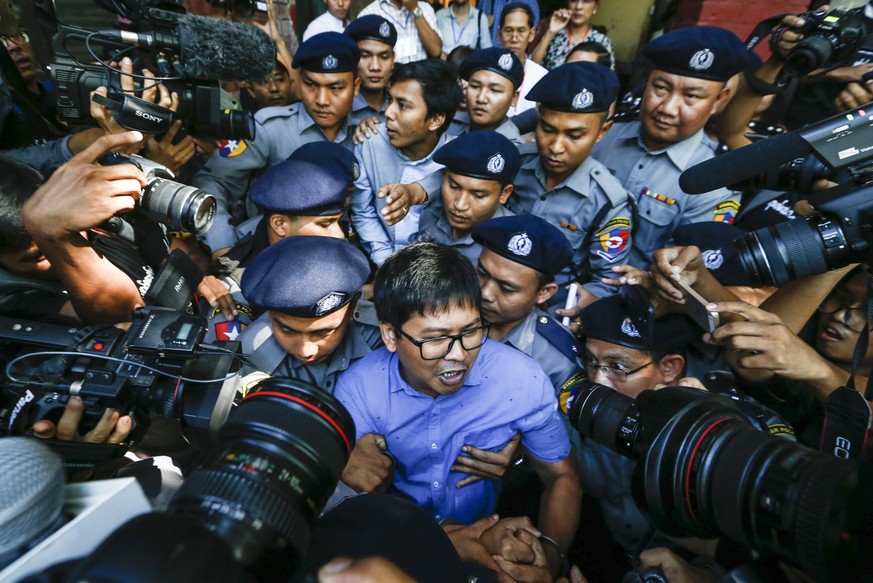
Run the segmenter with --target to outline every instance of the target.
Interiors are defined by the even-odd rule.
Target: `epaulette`
[[[580,352],[580,347],[575,337],[564,327],[552,318],[544,314],[537,315],[536,330],[542,336],[555,348],[571,361],[576,362]]]

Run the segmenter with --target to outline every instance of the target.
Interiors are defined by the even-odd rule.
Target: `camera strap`
[[[867,315],[865,325],[860,334],[854,350],[850,377],[845,386],[839,388],[828,396],[824,405],[825,416],[819,451],[832,454],[837,458],[853,460],[859,459],[863,452],[873,421],[873,416],[868,402],[873,388],[869,382],[863,396],[856,388],[855,375],[863,363],[869,345],[870,325],[873,320],[873,276],[868,280],[867,303]]]

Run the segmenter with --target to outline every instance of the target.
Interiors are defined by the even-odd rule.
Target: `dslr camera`
[[[800,14],[806,24],[799,32],[805,36],[784,59],[784,72],[790,76],[804,76],[817,69],[833,65],[837,65],[850,58],[863,43],[868,33],[864,20],[857,11],[832,10],[828,12],[813,11]],[[779,34],[772,36],[774,43],[779,41]]]
[[[141,156],[113,153],[101,159],[101,165],[111,165],[128,163],[137,166],[145,174],[147,182],[140,195],[136,211],[147,218],[163,224],[176,231],[198,234],[206,232],[213,222],[216,205],[215,197],[197,188],[173,181],[174,175],[167,167]]]

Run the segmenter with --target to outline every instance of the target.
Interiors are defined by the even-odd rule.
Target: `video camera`
[[[635,400],[602,385],[582,380],[568,403],[569,422],[583,435],[621,455],[638,461],[632,479],[633,496],[660,530],[671,536],[725,537],[734,542],[797,565],[817,582],[869,580],[873,569],[873,503],[869,495],[873,482],[873,464],[858,465],[810,450],[798,444],[763,432],[755,421],[732,400],[688,387],[670,387],[642,392]]]
[[[134,444],[143,437],[152,417],[156,415],[179,419],[184,436],[193,442],[203,443],[223,424],[238,396],[238,376],[227,374],[238,369],[239,343],[218,341],[215,346],[201,344],[207,327],[205,318],[183,314],[166,308],[146,307],[135,310],[130,328],[126,331],[109,325],[74,328],[4,317],[0,317],[0,361],[5,371],[0,389],[0,435],[26,433],[36,421],[47,419],[57,423],[71,395],[82,397],[85,411],[79,429],[84,433],[95,427],[109,406],[131,415],[133,425],[129,440]],[[88,457],[88,443],[78,454]]]
[[[735,242],[745,269],[757,285],[783,285],[791,280],[818,274],[869,259],[873,246],[873,112],[873,108],[861,107],[834,116],[796,131],[775,136],[726,153],[687,169],[680,177],[680,187],[689,194],[699,194],[755,177],[787,163],[794,168],[819,168],[827,171],[821,175],[843,181],[839,186],[818,193],[808,201],[816,215],[794,219],[750,232]],[[817,176],[805,176],[802,182],[809,186]]]
[[[117,122],[124,128],[159,134],[167,131],[176,119],[182,120],[186,132],[202,139],[254,139],[254,123],[250,113],[220,108],[220,80],[261,80],[269,76],[276,58],[275,45],[268,35],[255,27],[219,19],[186,15],[183,8],[175,1],[158,5],[152,0],[127,0],[112,2],[101,0],[97,4],[116,13],[129,24],[125,30],[92,31],[67,25],[59,25],[52,41],[54,57],[50,70],[58,92],[57,106],[60,119],[73,126],[95,125],[90,115],[91,93],[100,86],[107,87],[108,97],[95,96],[95,101],[109,108]],[[123,73],[109,64],[126,56],[132,59],[134,72],[147,66],[158,71],[154,80],[138,74],[130,75],[139,81],[137,93],[159,82],[179,96],[179,106],[176,112],[122,92],[120,80]],[[92,63],[82,63],[73,52],[74,47],[85,52]]]

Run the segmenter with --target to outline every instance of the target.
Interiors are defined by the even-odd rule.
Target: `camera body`
[[[817,69],[845,61],[860,47],[869,32],[860,15],[855,11],[832,10],[828,12],[814,11],[801,14],[806,23],[800,32],[805,36],[784,59],[784,69],[787,74],[793,76],[804,76]]]
[[[101,165],[132,164],[138,167],[145,174],[147,183],[143,188],[138,202],[137,211],[148,218],[166,225],[174,230],[197,234],[205,232],[210,228],[215,215],[216,201],[214,196],[201,190],[172,180],[174,174],[166,167],[149,159],[136,155],[113,153],[100,160]]]
[[[201,343],[207,326],[204,318],[179,313],[165,308],[145,307],[135,311],[131,326],[126,332],[113,326],[73,328],[0,317],[0,360],[7,367],[0,400],[0,434],[24,434],[37,420],[48,419],[57,423],[70,396],[76,395],[82,398],[85,409],[80,429],[83,433],[92,430],[102,417],[105,408],[110,407],[130,414],[133,421],[130,442],[141,440],[153,415],[178,418],[187,437],[195,441],[203,440],[224,422],[237,396],[237,378],[225,378],[234,367],[238,343],[223,343],[222,352],[203,354]]]

